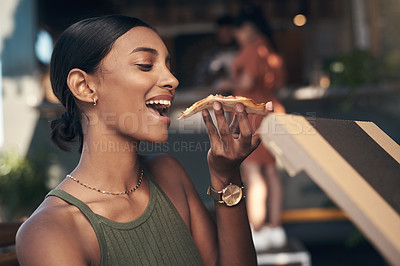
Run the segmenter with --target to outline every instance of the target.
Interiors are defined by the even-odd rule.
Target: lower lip
[[[158,117],[159,119],[160,120],[165,123],[166,123],[169,128],[171,121],[171,119],[169,117],[161,116]]]

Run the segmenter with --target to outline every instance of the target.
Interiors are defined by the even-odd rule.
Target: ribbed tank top
[[[147,171],[144,172],[150,181],[150,199],[148,205],[143,213],[136,219],[132,221],[124,223],[116,222],[93,212],[88,205],[65,191],[56,189],[49,192],[47,196],[55,196],[60,198],[68,203],[77,207],[87,218],[91,224],[97,236],[101,253],[101,265],[202,265],[199,253],[192,237],[187,227],[176,208]]]

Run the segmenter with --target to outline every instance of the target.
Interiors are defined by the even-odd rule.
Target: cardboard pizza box
[[[342,209],[389,263],[395,265],[400,263],[400,146],[388,136],[372,122],[348,121],[291,115],[270,114],[262,121],[261,130],[263,144],[276,156],[278,161],[290,176],[295,176],[303,171]]]

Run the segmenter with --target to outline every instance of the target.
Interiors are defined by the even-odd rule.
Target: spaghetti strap
[[[101,254],[101,261],[103,262],[105,258],[105,240],[103,231],[100,225],[100,221],[97,215],[91,210],[89,206],[77,198],[68,193],[63,190],[57,189],[52,189],[46,196],[46,198],[50,196],[54,196],[59,198],[72,205],[77,207],[85,216],[89,221],[93,228],[97,237],[99,243]]]
[[[173,205],[173,209],[175,209],[175,207],[169,198],[165,193],[158,183],[156,181],[149,170],[148,169],[141,161],[140,164],[140,165],[143,171],[145,176],[149,179],[150,183],[152,183],[163,196],[172,207]]]
[[[46,196],[46,198],[50,196],[55,196],[61,199],[70,204],[75,206],[87,217],[89,221],[93,222],[97,220],[96,214],[91,210],[89,206],[77,198],[68,193],[63,190],[58,189],[54,189],[49,192]]]

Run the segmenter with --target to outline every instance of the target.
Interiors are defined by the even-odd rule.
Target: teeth
[[[171,105],[171,101],[167,100],[151,100],[144,102],[147,104],[157,104],[166,105],[165,109],[166,108],[169,107]]]

